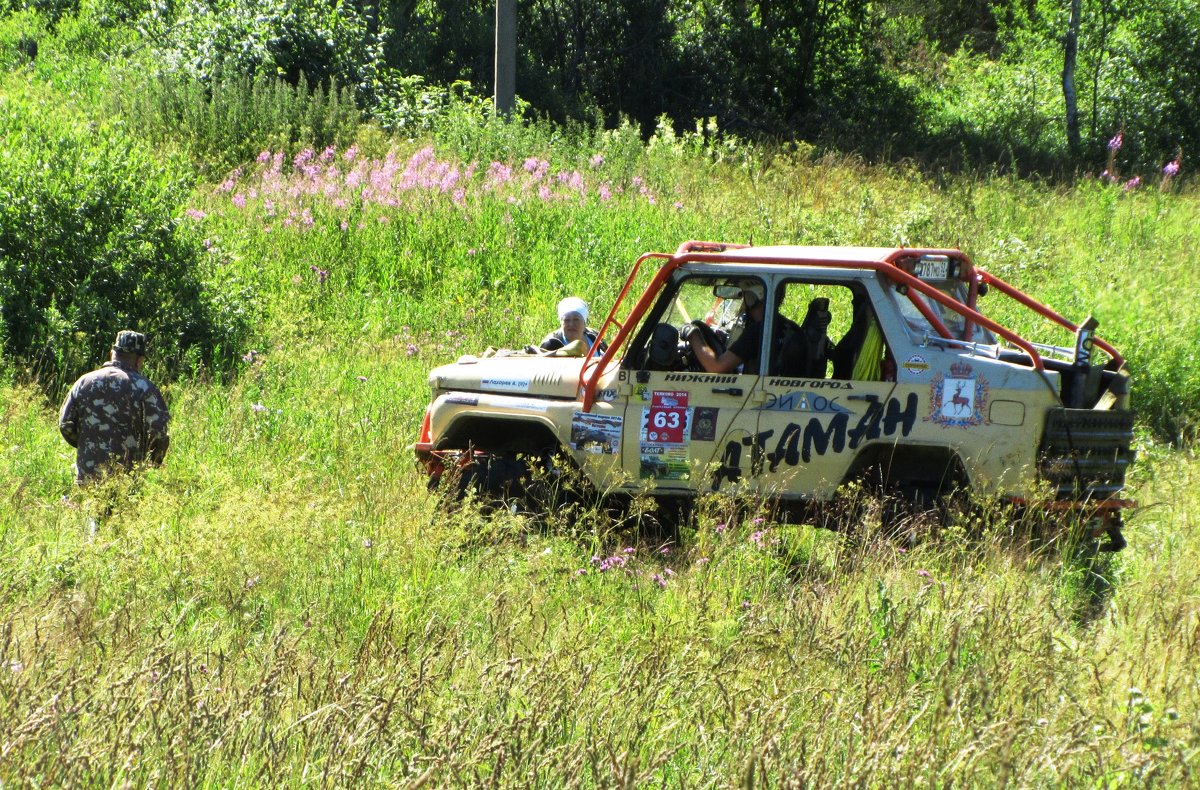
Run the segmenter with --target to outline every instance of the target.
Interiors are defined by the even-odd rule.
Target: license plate
[[[950,260],[944,256],[927,256],[918,259],[914,272],[915,276],[923,280],[944,280],[949,279]]]

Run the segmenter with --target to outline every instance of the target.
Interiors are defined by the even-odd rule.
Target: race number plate
[[[685,390],[681,392],[667,391],[654,391],[651,405],[646,414],[646,437],[649,441],[664,444],[682,444],[685,440],[686,433],[689,428],[688,394]]]

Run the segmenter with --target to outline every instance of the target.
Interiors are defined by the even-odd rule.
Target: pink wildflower
[[[511,167],[502,163],[494,160],[489,167],[488,173],[489,185],[493,187],[499,186],[511,180],[512,176]]]
[[[537,157],[529,157],[524,162],[522,166],[524,170],[532,175],[535,180],[540,180],[545,176],[549,168],[549,161]]]
[[[1180,163],[1179,159],[1175,159],[1163,167],[1163,175],[1167,177],[1172,177],[1178,174],[1180,167]]]
[[[589,160],[590,164],[593,169],[598,168],[604,164],[605,160],[604,156],[600,153],[595,153]]]
[[[1135,190],[1141,186],[1141,180],[1140,176],[1135,176],[1128,180],[1123,186],[1124,191],[1129,192]]]
[[[1123,144],[1123,132],[1119,132],[1112,138],[1111,138],[1107,145],[1108,150],[1114,152],[1119,151]]]

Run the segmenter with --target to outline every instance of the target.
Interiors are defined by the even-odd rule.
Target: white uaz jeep
[[[788,500],[827,500],[845,482],[869,478],[921,500],[955,488],[1005,497],[1034,507],[1082,512],[1094,535],[1108,534],[1107,550],[1120,548],[1125,473],[1133,457],[1128,375],[1119,352],[1094,335],[1095,320],[1075,324],[950,249],[778,246],[758,247],[688,241],[672,254],[648,253],[639,259],[598,333],[610,344],[603,355],[466,357],[429,373],[432,395],[414,452],[434,482],[455,466],[476,486],[496,490],[522,478],[529,459],[568,456],[600,491],[677,498],[717,491],[751,493]],[[1032,342],[988,317],[979,301],[1011,298],[1059,328],[1066,346]],[[741,363],[725,372],[708,372],[696,349],[701,343],[714,349],[710,357]],[[629,293],[643,267],[659,265],[640,297]],[[749,305],[763,302],[757,323]]]

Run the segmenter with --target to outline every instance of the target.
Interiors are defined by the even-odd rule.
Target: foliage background
[[[1200,203],[1189,180],[1189,106],[1173,97],[1193,76],[1194,12],[1185,2],[1085,4],[1080,76],[1086,151],[1067,153],[1056,76],[1062,9],[1044,2],[979,4],[521,3],[540,28],[523,43],[521,115],[506,124],[487,110],[488,7],[481,3],[293,4],[212,4],[6,1],[0,24],[0,281],[4,384],[0,388],[0,782],[17,784],[732,785],[767,784],[1189,785],[1200,745],[1200,566],[1196,534],[1200,319],[1191,264]],[[1076,320],[1091,311],[1133,369],[1139,457],[1128,492],[1139,501],[1122,554],[1096,558],[1072,543],[1068,524],[1034,525],[987,501],[942,522],[913,522],[905,541],[879,535],[879,502],[849,494],[832,510],[787,520],[759,502],[712,498],[681,535],[657,535],[638,509],[615,516],[588,497],[536,515],[442,506],[408,460],[433,366],[489,345],[519,345],[544,334],[563,293],[583,293],[599,313],[611,302],[632,259],[692,237],[761,242],[961,245],[978,262]],[[171,404],[173,448],[165,466],[79,491],[54,420],[63,387],[100,357],[119,321],[153,332],[152,370]],[[1064,339],[999,300],[987,310],[1036,339]],[[1160,170],[1185,147],[1178,175]]]

